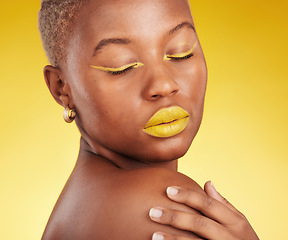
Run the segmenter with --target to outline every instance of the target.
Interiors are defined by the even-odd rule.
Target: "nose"
[[[172,74],[165,66],[160,67],[156,66],[158,67],[154,67],[146,77],[147,81],[144,91],[144,98],[149,101],[154,101],[161,98],[172,96],[178,93],[179,91],[179,86],[175,80]]]

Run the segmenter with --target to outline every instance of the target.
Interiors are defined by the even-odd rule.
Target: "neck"
[[[96,156],[99,156],[114,164],[117,167],[121,169],[129,169],[150,168],[163,168],[170,169],[176,171],[177,171],[178,164],[178,160],[176,159],[171,161],[163,162],[145,162],[136,160],[112,151],[103,147],[98,145],[97,147],[93,146],[92,148],[90,143],[82,137],[81,136],[80,149],[80,153],[83,152],[88,152]]]

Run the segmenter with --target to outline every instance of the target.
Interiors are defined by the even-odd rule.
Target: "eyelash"
[[[131,70],[136,67],[134,66],[136,65],[133,65],[125,69],[118,71],[107,71],[108,74],[117,75],[123,74],[130,70]],[[193,55],[194,57],[194,53],[191,53],[187,55],[182,57],[169,57],[168,56],[169,60],[178,61],[188,59],[192,57]]]
[[[112,75],[119,75],[124,73],[134,68],[135,68],[139,67],[143,65],[143,64],[138,62],[136,63],[129,64],[119,68],[111,68],[107,67],[97,66],[89,65],[93,68],[95,68],[105,72]]]
[[[118,71],[107,71],[108,74],[114,75],[118,75],[126,73],[128,71],[133,69],[134,67],[135,69],[135,65],[131,66],[125,69]],[[168,56],[169,60],[178,61],[188,59],[190,58],[195,54],[191,53],[187,55],[182,57],[169,57]]]
[[[92,67],[106,72],[111,75],[119,75],[124,74],[129,71],[133,69],[143,65],[142,63],[135,63],[121,70],[115,70],[114,72],[113,68],[108,68],[100,66],[96,66],[90,65]],[[188,59],[194,56],[194,49],[196,45],[196,43],[195,43],[190,51],[183,53],[188,55],[180,56],[183,54],[169,55],[165,55],[164,60],[164,61],[166,60],[171,61],[169,60],[175,61],[179,61]],[[126,67],[124,66],[119,69]]]
[[[192,57],[193,55],[194,57],[194,51],[197,44],[198,43],[194,43],[194,44],[190,50],[184,53],[181,53],[173,55],[168,55],[170,54],[165,55],[164,60],[168,60],[177,61],[188,59]]]
[[[108,74],[117,75],[119,75],[125,73],[130,70],[136,67],[135,66],[134,64],[133,66],[131,66],[125,69],[118,71],[107,71]]]
[[[193,56],[195,55],[192,53],[191,53],[187,55],[182,57],[167,57],[170,61],[170,59],[176,61],[188,59],[192,57]]]

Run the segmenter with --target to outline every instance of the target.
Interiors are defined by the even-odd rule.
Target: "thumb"
[[[208,196],[209,196],[224,204],[226,206],[233,211],[237,213],[240,213],[232,204],[217,191],[215,187],[211,181],[207,181],[204,186],[204,190]]]
[[[217,191],[215,187],[212,182],[213,181],[210,181],[206,182],[204,186],[204,190],[208,196],[209,196],[223,203],[223,198]]]

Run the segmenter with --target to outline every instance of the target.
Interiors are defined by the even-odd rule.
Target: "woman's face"
[[[82,9],[69,45],[67,63],[62,71],[64,78],[68,81],[71,92],[71,104],[76,108],[78,116],[77,124],[83,136],[95,152],[99,148],[135,159],[142,162],[167,161],[175,159],[185,154],[197,132],[201,121],[206,84],[206,63],[194,27],[187,0],[122,0],[116,1],[108,0],[93,1]],[[182,107],[189,115],[188,125],[183,125],[184,130],[159,137],[144,130],[151,117],[160,109],[165,109],[171,107]],[[159,131],[169,131],[172,127],[167,123],[168,128]]]

